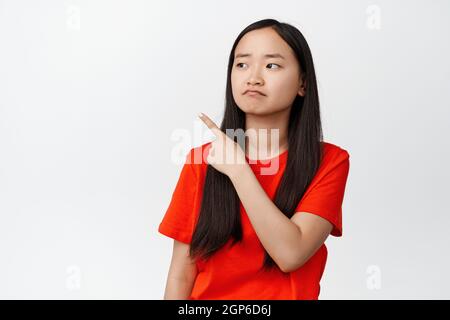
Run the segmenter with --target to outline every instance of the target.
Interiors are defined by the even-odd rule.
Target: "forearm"
[[[195,281],[186,281],[169,277],[167,280],[166,287],[164,295],[164,300],[187,300],[191,294],[193,286],[193,285]]]
[[[301,232],[297,225],[294,223],[280,211],[268,196],[260,184],[250,167],[246,166],[235,176],[230,177],[244,208],[255,231],[260,241],[269,254],[272,258],[282,270],[288,269],[292,265],[296,263],[299,250],[301,236]]]

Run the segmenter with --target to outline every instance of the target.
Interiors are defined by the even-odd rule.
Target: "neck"
[[[246,136],[245,151],[246,155],[253,159],[255,158],[260,159],[272,158],[282,153],[288,149],[288,124],[290,107],[288,110],[267,115],[262,115],[246,114],[246,129],[245,127]]]

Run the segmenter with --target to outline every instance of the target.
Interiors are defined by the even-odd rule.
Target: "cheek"
[[[239,81],[239,75],[236,73],[232,71],[231,73],[231,77],[230,75],[232,85],[238,85]]]
[[[277,98],[286,101],[292,100],[297,94],[300,85],[298,81],[299,80],[292,76],[287,76],[279,79],[278,78],[276,82],[272,83],[273,87],[272,85],[273,90],[272,91]]]
[[[240,93],[242,90],[240,83],[240,80],[238,76],[232,72],[231,75],[230,80],[231,78],[231,83],[232,93],[235,100],[236,101],[238,101],[240,98]]]

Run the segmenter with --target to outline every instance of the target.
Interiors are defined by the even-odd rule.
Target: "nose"
[[[255,70],[251,72],[249,77],[247,81],[247,85],[254,85],[259,84],[257,85],[262,85],[264,82],[263,78],[259,75],[259,72],[257,68],[255,68]]]
[[[255,78],[253,77],[251,78],[247,81],[248,86],[249,85],[261,85],[263,84],[263,80],[260,78]]]

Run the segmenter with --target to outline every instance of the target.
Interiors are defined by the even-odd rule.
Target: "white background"
[[[343,148],[350,153],[350,170],[343,207],[343,237],[326,239],[329,254],[319,299],[450,299],[449,205],[450,67],[450,1],[166,1],[34,1],[0,0],[0,299],[162,299],[173,240],[158,233],[157,229],[167,207],[181,168],[172,153],[177,142],[170,138],[178,129],[193,135],[188,146],[196,146],[208,141],[208,136],[195,137],[193,129],[200,125],[196,115],[201,110],[220,123],[224,105],[227,60],[234,39],[247,25],[264,18],[273,18],[295,25],[304,34],[312,51],[317,73],[325,140]]]

